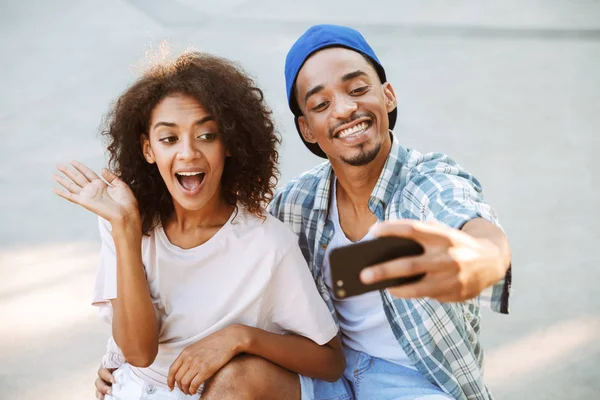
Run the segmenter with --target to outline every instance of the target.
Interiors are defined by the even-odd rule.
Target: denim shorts
[[[344,351],[346,359],[346,369],[342,378],[332,383],[313,379],[313,385],[315,400],[364,400],[368,399],[389,400],[453,400],[450,396],[431,383],[421,374],[417,370],[378,358],[372,357],[365,353],[356,351],[345,347]]]

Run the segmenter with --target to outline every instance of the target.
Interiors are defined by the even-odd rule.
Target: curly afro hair
[[[223,196],[229,204],[235,205],[239,202],[251,213],[263,218],[263,209],[272,199],[278,176],[278,156],[277,147],[280,141],[271,118],[272,113],[265,103],[263,93],[249,76],[237,65],[226,59],[200,52],[186,52],[173,60],[162,60],[151,67],[118,99],[105,118],[101,134],[107,138],[110,168],[131,188],[137,200],[142,220],[142,230],[146,235],[160,223],[164,223],[174,212],[172,198],[155,164],[149,164],[144,158],[140,139],[142,134],[148,135],[152,111],[161,100],[170,95],[179,94],[189,95],[197,100],[207,112],[214,116],[225,145],[231,155],[226,160],[221,182]]]

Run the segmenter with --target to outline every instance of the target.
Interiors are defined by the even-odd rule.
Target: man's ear
[[[303,115],[298,117],[298,125],[300,129],[302,136],[306,142],[311,143],[317,143],[316,139],[313,134],[312,129],[310,128],[305,116],[304,117]]]
[[[150,141],[147,135],[143,134],[140,137],[140,142],[142,149],[142,150],[144,157],[148,163],[152,164],[156,162],[150,143]]]
[[[386,108],[388,113],[394,110],[397,106],[397,99],[394,90],[392,86],[389,82],[384,82],[383,87],[384,95],[386,99]]]

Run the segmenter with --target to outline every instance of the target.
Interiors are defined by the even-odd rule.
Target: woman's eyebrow
[[[159,121],[154,125],[153,129],[155,129],[161,126],[171,127],[175,127],[178,125],[175,123],[171,122]],[[209,115],[195,122],[194,125],[197,126],[201,125],[209,121],[215,121],[215,120],[214,116]]]
[[[215,117],[211,115],[209,115],[195,122],[194,125],[198,126],[203,124],[209,121],[215,121]]]

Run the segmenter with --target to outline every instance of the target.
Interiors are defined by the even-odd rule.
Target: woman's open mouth
[[[203,172],[179,172],[175,174],[175,175],[179,184],[184,190],[186,192],[190,194],[196,194],[199,190],[202,184],[206,174]]]

